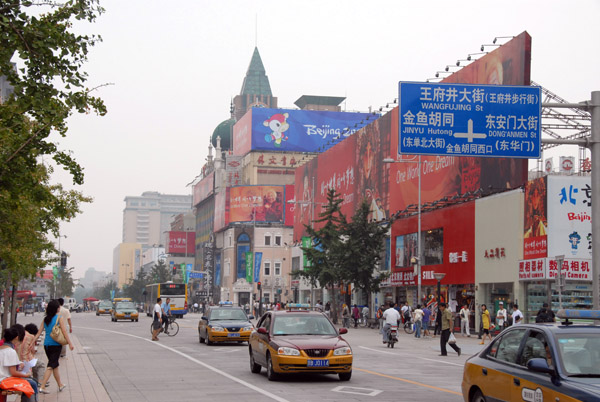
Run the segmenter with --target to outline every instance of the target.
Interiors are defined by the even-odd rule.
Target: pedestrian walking
[[[348,328],[349,326],[350,315],[350,311],[347,305],[344,303],[342,307],[342,312],[343,326],[344,328]]]
[[[536,317],[536,323],[553,322],[555,322],[555,315],[553,311],[549,308],[548,303],[543,303],[543,305],[541,309],[537,312]]]
[[[413,320],[415,324],[415,337],[417,338],[421,338],[422,318],[423,320],[424,313],[419,303],[416,308],[413,312]]]
[[[167,298],[165,302],[161,304],[162,316],[162,322],[164,326],[164,332],[168,335],[168,331],[169,317],[171,313],[170,302],[170,298]]]
[[[39,338],[43,330],[45,331],[44,344],[44,349],[48,360],[47,365],[41,384],[39,392],[45,394],[51,393],[45,389],[51,375],[53,375],[57,383],[59,392],[64,390],[66,386],[61,380],[59,370],[59,359],[62,349],[62,345],[54,340],[51,336],[54,326],[58,324],[64,336],[71,351],[74,349],[68,333],[66,319],[59,315],[60,305],[57,300],[51,300],[47,305],[45,317],[35,337],[34,342]]]
[[[513,310],[512,317],[513,325],[517,325],[522,323],[523,317],[523,315],[521,311],[519,310],[518,305],[519,304],[513,304]]]
[[[325,308],[325,314],[328,316],[326,317],[330,317],[331,311],[331,303],[328,301],[325,305],[324,310]]]
[[[459,313],[461,321],[461,334],[463,337],[466,333],[467,337],[470,337],[470,330],[469,319],[470,311],[467,305],[465,304],[464,304],[461,309]]]
[[[429,336],[430,336],[429,328],[431,315],[432,313],[429,307],[424,307],[423,310],[423,321],[422,319],[423,335],[424,337]]]
[[[503,301],[499,301],[499,308],[496,315],[496,324],[499,331],[502,331],[507,325],[507,319],[508,317],[507,310],[504,308]]]
[[[68,326],[69,333],[72,333],[72,326],[71,315],[70,310],[64,307],[64,300],[63,298],[59,298],[57,299],[60,305],[60,308],[59,315],[64,318]],[[62,348],[61,352],[60,357],[65,357],[66,355],[67,350],[67,346],[62,344]]]
[[[376,313],[376,317],[378,321],[378,329],[380,330],[380,334],[383,329],[383,319],[384,305],[381,305],[378,309]]]
[[[354,321],[354,328],[357,328],[359,319],[360,319],[360,311],[357,305],[355,304],[352,310],[352,317]]]
[[[483,345],[487,336],[491,343],[492,339],[490,333],[490,314],[485,303],[481,305],[482,314],[483,336],[483,338],[480,344]]]
[[[451,333],[453,333],[453,317],[451,311],[446,308],[446,303],[440,303],[439,307],[441,319],[441,335],[440,342],[441,352],[440,356],[447,356],[446,344],[447,342],[457,353],[459,357],[461,354],[461,348],[456,345],[456,342],[452,343],[448,343]]]
[[[153,322],[152,326],[153,330],[152,335],[152,341],[159,341],[158,335],[162,329],[162,311],[161,304],[162,298],[158,297],[153,312]]]
[[[435,317],[435,322],[434,335],[433,337],[440,334],[441,333],[442,323],[442,317],[441,310],[439,306],[440,303],[438,303],[438,305]]]

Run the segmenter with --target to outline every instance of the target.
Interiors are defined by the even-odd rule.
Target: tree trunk
[[[8,291],[10,282],[10,274],[7,275],[9,276],[6,281],[3,292],[3,308],[1,320],[2,329],[4,330],[4,329],[8,328],[7,323],[8,318],[9,314]]]
[[[16,299],[17,287],[13,283],[12,288],[10,304],[11,302],[11,315],[10,324],[11,326],[15,324],[16,324],[16,316],[17,306]]]
[[[337,299],[335,291],[335,288],[332,284],[331,289],[331,293],[332,297],[331,304],[331,314],[332,322],[337,325],[338,323],[338,316]]]

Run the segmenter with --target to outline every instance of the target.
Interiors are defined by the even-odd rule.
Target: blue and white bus
[[[146,286],[146,289],[144,303],[144,309],[148,316],[152,316],[153,312],[154,306],[158,297],[165,301],[167,297],[170,299],[171,314],[181,319],[188,311],[187,285],[183,283],[175,283],[168,281],[170,282],[150,284]]]

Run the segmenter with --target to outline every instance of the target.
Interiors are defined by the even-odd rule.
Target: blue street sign
[[[202,278],[204,277],[204,273],[196,272],[188,272],[188,274],[190,279],[195,279]]]
[[[456,156],[531,158],[539,158],[541,150],[541,91],[540,87],[405,82],[399,82],[399,153]]]

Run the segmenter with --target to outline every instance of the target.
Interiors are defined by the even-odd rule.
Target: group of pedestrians
[[[169,316],[171,315],[170,298],[166,298],[165,302],[162,302],[162,298],[158,297],[155,305],[153,311],[153,322],[152,326],[153,330],[152,335],[152,341],[159,341],[158,335],[160,332],[164,332],[168,335]]]

